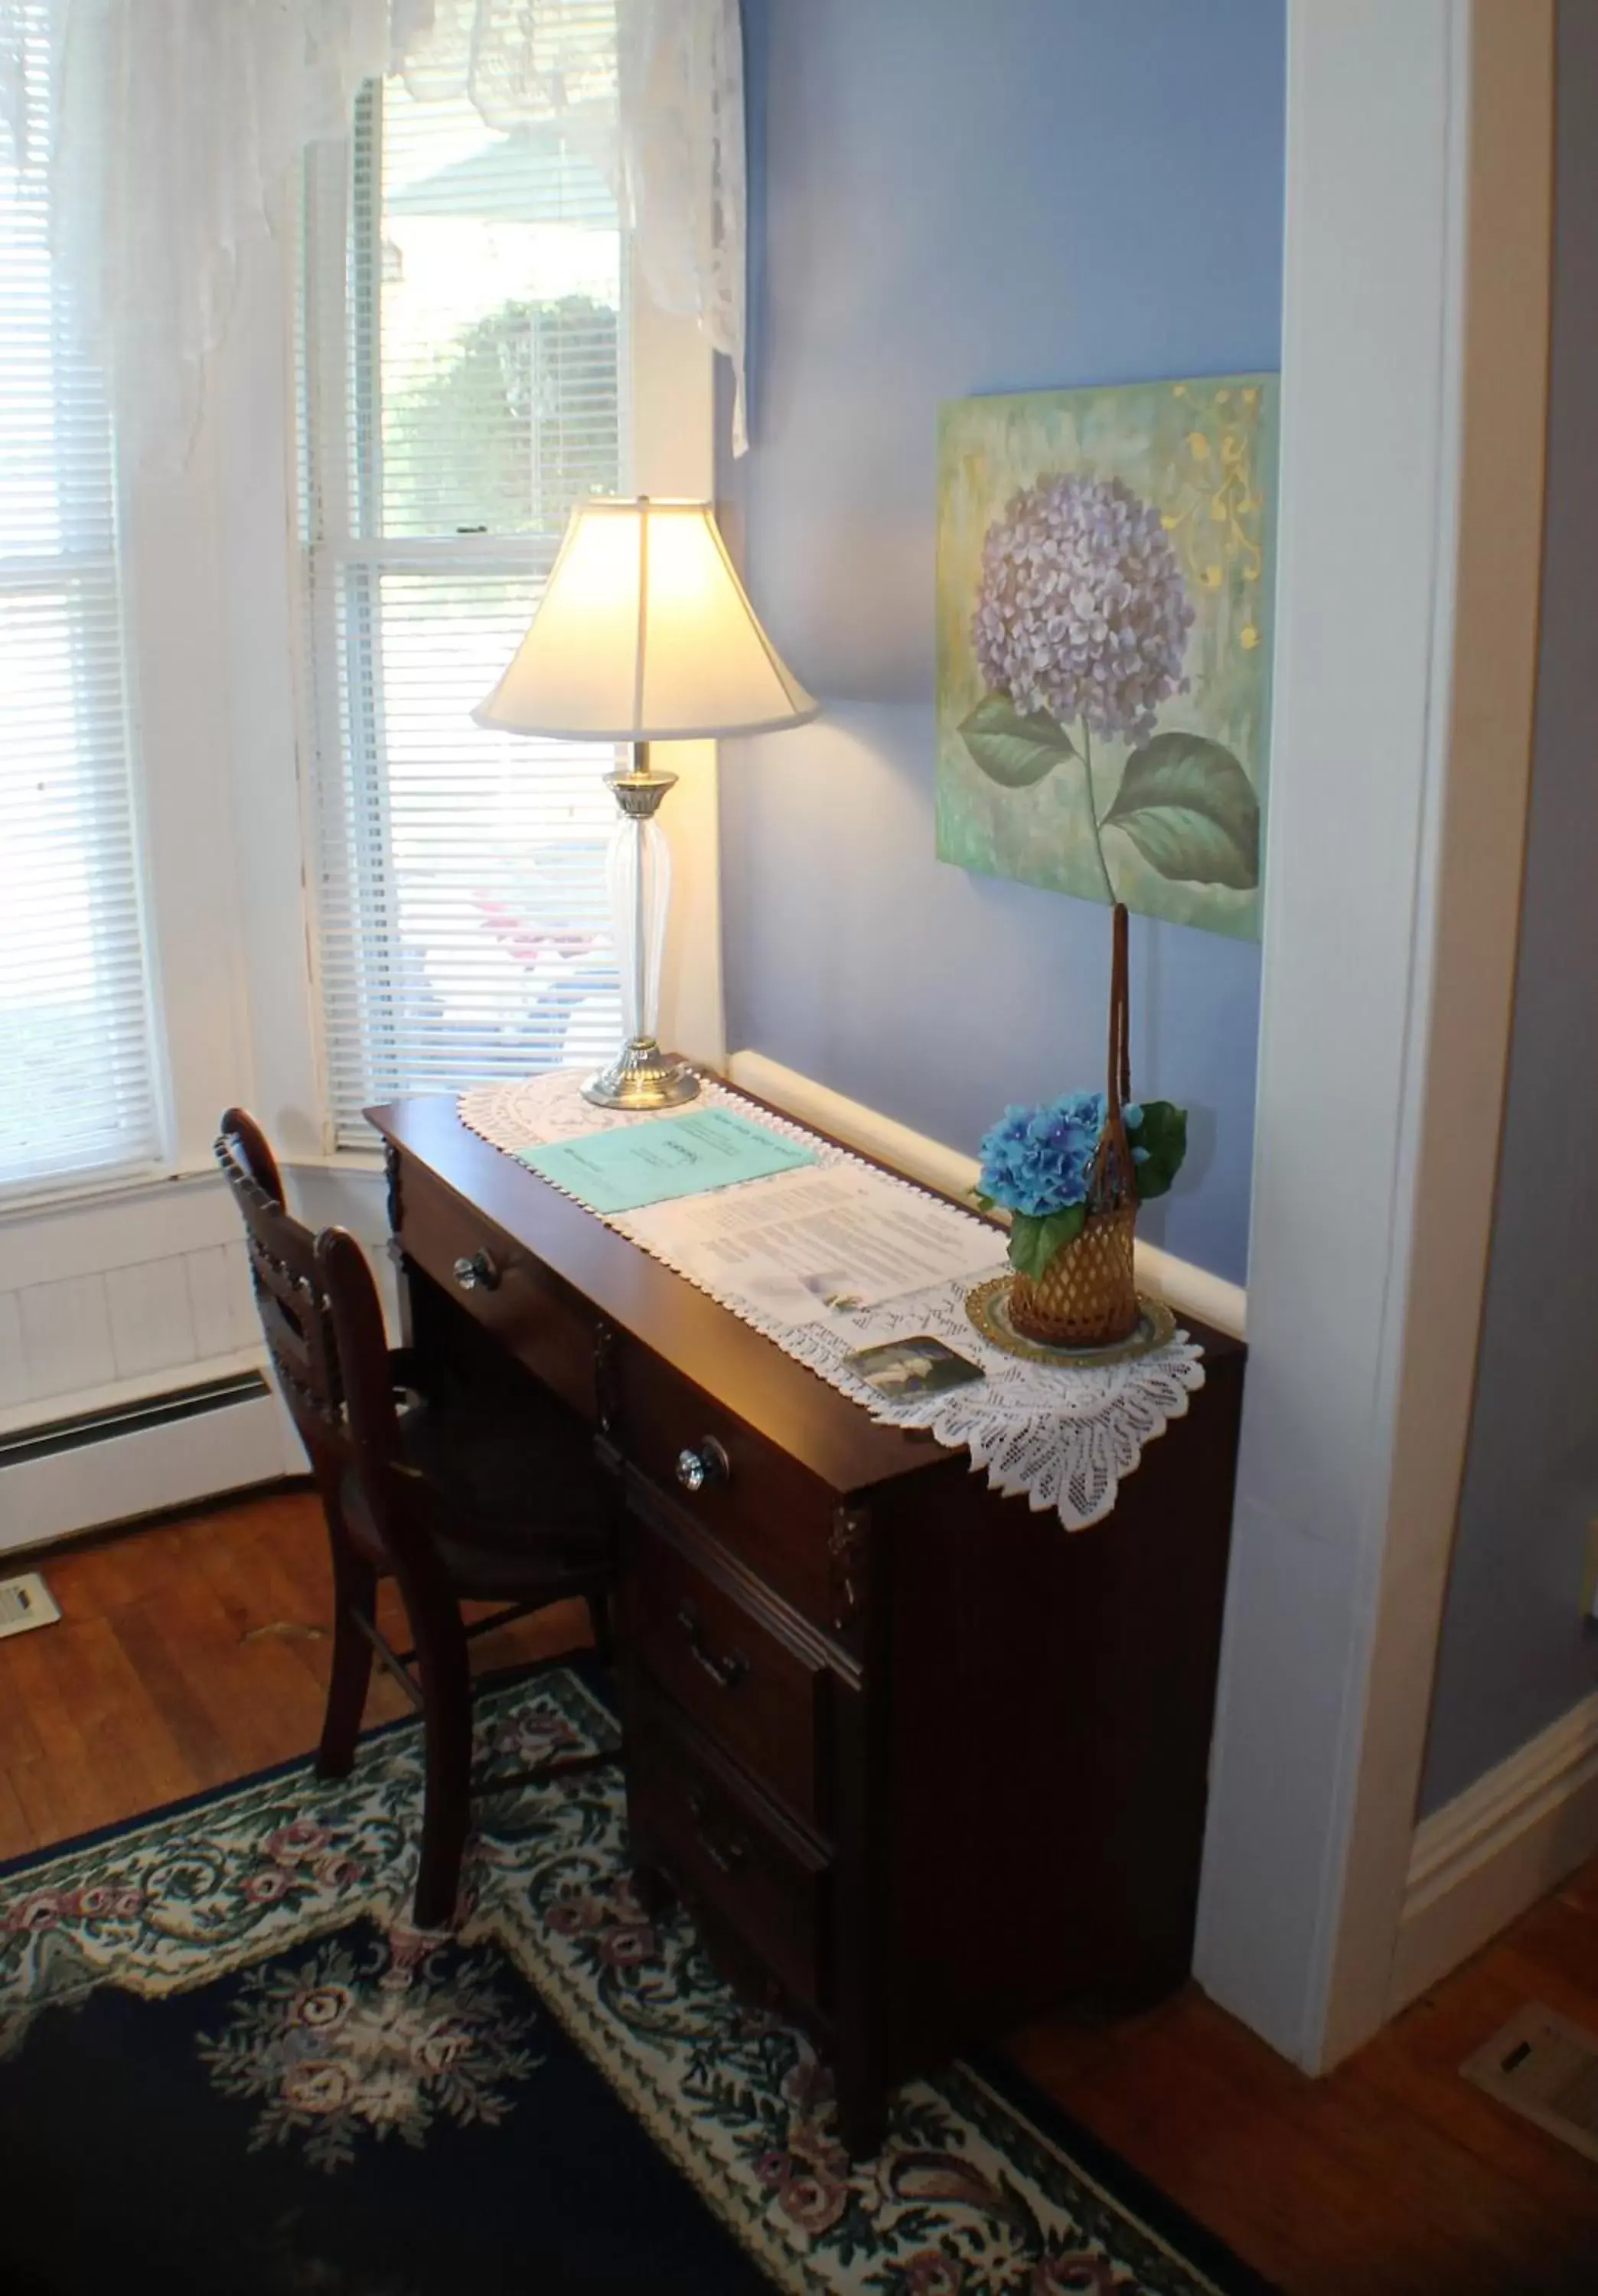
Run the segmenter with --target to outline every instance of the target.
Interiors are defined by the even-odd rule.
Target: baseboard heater
[[[262,1374],[251,1370],[165,1393],[33,1426],[0,1438],[0,1470],[43,1460],[88,1446],[141,1433],[269,1398],[271,1391]]]

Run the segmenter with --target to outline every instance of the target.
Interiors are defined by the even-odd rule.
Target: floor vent
[[[0,1639],[58,1621],[61,1615],[39,1573],[29,1573],[0,1582]]]
[[[1539,2004],[1528,2004],[1461,2068],[1465,2078],[1521,2116],[1598,2162],[1598,2036]]]

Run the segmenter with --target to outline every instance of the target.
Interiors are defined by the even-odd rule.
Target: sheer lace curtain
[[[266,230],[273,203],[307,144],[344,132],[361,82],[396,70],[416,98],[469,95],[488,125],[504,130],[558,114],[590,141],[593,156],[623,188],[648,292],[668,312],[693,316],[735,369],[734,452],[745,447],[745,126],[738,0],[0,0],[0,135],[23,136],[29,74],[49,73],[48,101],[31,111],[52,120],[53,234],[83,331],[111,377],[122,458],[135,474],[181,467],[196,432],[209,358],[226,331],[240,248]]]

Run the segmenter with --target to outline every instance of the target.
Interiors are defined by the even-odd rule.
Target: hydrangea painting
[[[1275,408],[1274,378],[1246,375],[962,400],[944,406],[940,420],[938,563],[938,854],[943,860],[1243,938],[1258,937],[1262,813],[1267,763]]]

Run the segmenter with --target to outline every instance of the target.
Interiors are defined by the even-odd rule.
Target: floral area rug
[[[1263,2284],[996,2071],[960,2063],[898,2094],[881,2156],[852,2166],[834,2139],[828,2078],[801,2034],[737,2002],[709,1964],[684,1915],[649,1921],[628,1882],[620,1775],[605,1768],[486,1799],[467,1867],[467,1915],[455,1936],[422,1935],[406,1926],[421,1797],[421,1731],[410,1721],[367,1735],[351,1778],[330,1784],[299,1763],[0,1870],[0,2160],[9,2199],[0,2238],[0,2285],[12,2296],[66,2296],[117,2285],[257,2296],[454,2296],[458,2292],[675,2292],[694,2296],[776,2290],[940,2296],[1257,2296]],[[561,1671],[479,1693],[480,1757],[507,1771],[608,1742],[610,1711],[577,1671]]]

